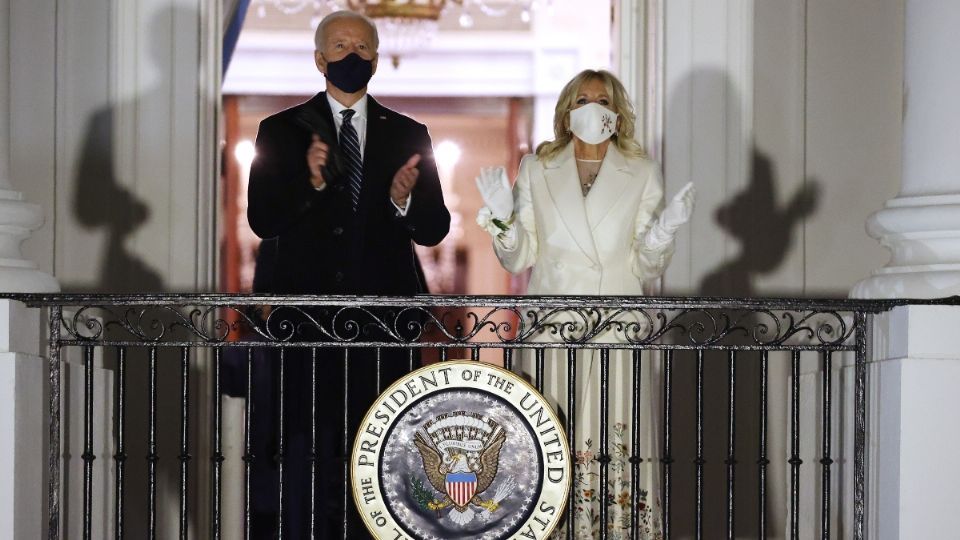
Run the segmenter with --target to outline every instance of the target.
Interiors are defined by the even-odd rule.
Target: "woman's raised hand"
[[[664,209],[658,218],[648,230],[645,239],[645,245],[649,248],[661,247],[673,241],[676,231],[690,219],[694,207],[696,191],[691,181],[681,188]]]
[[[683,224],[689,220],[693,210],[695,201],[696,191],[692,182],[689,182],[677,192],[662,213],[659,220],[661,225],[668,232],[673,233]]]
[[[514,200],[504,167],[486,167],[481,169],[480,175],[476,179],[476,184],[484,202],[494,216],[499,220],[506,221],[512,216],[514,209]]]

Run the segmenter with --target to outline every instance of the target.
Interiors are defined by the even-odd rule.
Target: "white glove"
[[[649,230],[646,236],[646,244],[648,248],[660,247],[672,241],[677,229],[690,219],[695,203],[696,191],[692,181],[681,188],[662,212],[657,220]]]
[[[506,221],[512,216],[514,209],[514,200],[504,167],[487,167],[482,169],[480,174],[476,179],[477,187],[485,204],[490,210],[494,217],[501,221]]]

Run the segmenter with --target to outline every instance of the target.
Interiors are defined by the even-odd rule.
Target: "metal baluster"
[[[158,457],[156,436],[157,428],[156,423],[157,397],[157,347],[149,347],[148,382],[149,413],[148,424],[148,453],[147,457],[148,465],[148,533],[151,540],[156,539],[157,515],[157,494],[156,473]]]
[[[728,399],[727,422],[728,447],[726,463],[727,469],[727,538],[731,540],[735,539],[735,468],[736,464],[735,451],[735,439],[736,427],[735,423],[736,413],[736,351],[730,350],[728,354]]]
[[[663,450],[661,460],[663,467],[663,515],[662,520],[665,539],[669,540],[671,536],[670,530],[671,522],[671,478],[673,458],[671,445],[672,429],[672,368],[673,350],[666,350],[664,357],[664,405]]]
[[[375,347],[375,384],[377,391],[378,396],[383,390],[382,361],[382,347]],[[314,351],[314,358],[316,355],[316,351]]]
[[[48,405],[49,413],[48,456],[48,472],[49,476],[47,490],[48,526],[48,539],[59,539],[60,511],[60,473],[62,448],[60,435],[61,389],[61,368],[60,364],[61,356],[60,333],[62,318],[62,306],[56,305],[50,308],[49,335],[49,363],[48,382],[50,389]]]
[[[475,346],[471,348],[471,360],[474,361],[479,361],[480,357],[480,348]]]
[[[791,539],[795,540],[799,538],[799,470],[802,463],[799,454],[800,450],[799,431],[799,367],[800,351],[793,351],[791,357],[792,382],[791,387],[791,456],[788,462],[791,467],[790,492],[790,531]]]
[[[349,366],[350,348],[344,348],[343,363],[343,401],[342,450],[343,473],[342,508],[342,522],[343,540],[349,540],[350,533],[347,516],[348,517],[350,498],[348,482],[349,480],[349,462],[350,450],[349,446],[350,442],[349,431],[349,379],[350,373]]]
[[[458,319],[455,327],[454,332],[455,337],[454,342],[459,344],[463,342],[463,326],[462,321]],[[440,349],[440,361],[447,361],[449,353],[449,348],[445,347]]]
[[[286,348],[280,348],[279,357],[278,389],[277,426],[277,452],[275,459],[277,463],[278,475],[278,511],[277,538],[284,538],[284,504],[285,460],[285,429],[284,425],[285,413],[285,391],[284,393],[285,380]]]
[[[415,350],[412,346],[408,349],[409,367],[409,372],[414,371],[416,367],[415,364]]]
[[[95,457],[93,450],[93,407],[94,403],[93,386],[94,350],[92,346],[83,347],[84,355],[84,425],[83,429],[84,443],[84,450],[82,455],[83,471],[83,539],[90,540],[92,532],[92,468]]]
[[[703,538],[703,467],[705,462],[703,452],[704,441],[703,432],[703,369],[704,351],[698,348],[696,362],[696,449],[695,468],[696,498],[695,537],[699,540]]]
[[[512,371],[513,369],[513,354],[514,352],[512,348],[503,348],[503,364],[505,369]]]
[[[222,422],[221,377],[221,359],[222,349],[216,347],[214,351],[213,396],[214,401],[213,444],[213,454],[211,459],[213,467],[212,490],[212,538],[219,539],[221,535],[222,519],[222,466],[224,459],[222,445]]]
[[[569,445],[571,452],[576,452],[576,413],[575,409],[576,401],[576,380],[577,350],[570,347],[567,351],[568,358],[567,369],[568,378],[567,391],[567,417],[566,426]],[[573,540],[575,527],[575,505],[567,504],[567,540]],[[571,478],[571,495],[573,492],[573,478]]]
[[[114,530],[115,538],[119,540],[124,536],[124,528],[125,464],[127,458],[125,440],[126,396],[126,347],[118,347],[117,352],[117,377],[115,381],[116,389],[116,453],[114,457],[115,463],[115,501]]]
[[[831,419],[832,397],[832,359],[830,351],[824,351],[822,355],[823,361],[822,386],[822,456],[820,462],[822,466],[821,506],[821,537],[825,540],[830,539],[831,495],[831,466],[833,462],[831,455]]]
[[[631,431],[631,456],[629,460],[631,464],[631,525],[630,536],[631,540],[637,540],[639,533],[639,506],[640,500],[639,469],[642,462],[641,454],[640,441],[641,390],[641,349],[632,349],[632,379],[633,383],[632,392]]]
[[[542,394],[544,385],[544,348],[537,348],[535,351],[535,379],[537,391]]]
[[[759,524],[758,531],[760,539],[766,539],[766,474],[769,461],[767,457],[767,409],[768,375],[768,351],[764,350],[761,353],[760,398],[759,454],[757,462],[758,468],[758,514]]]
[[[252,454],[252,415],[253,409],[252,405],[253,397],[253,349],[248,347],[247,352],[245,395],[246,397],[244,411],[244,453],[243,457],[244,465],[244,539],[249,540],[252,534],[251,511],[251,479],[253,460],[257,458]]]
[[[598,460],[600,467],[600,510],[599,515],[601,527],[600,532],[600,540],[607,540],[608,521],[609,517],[607,501],[609,496],[608,475],[608,469],[611,459],[609,453],[609,435],[608,431],[609,413],[609,349],[603,347],[600,352],[600,444]]]
[[[310,412],[310,425],[311,441],[309,461],[310,461],[310,522],[309,526],[310,534],[310,538],[316,538],[316,499],[317,433],[316,427],[317,423],[317,367],[318,351],[315,347],[311,349],[311,357]],[[380,351],[378,347],[377,352],[376,380],[378,389],[380,386]]]
[[[188,536],[188,468],[190,459],[189,448],[189,347],[182,347],[181,352],[181,416],[180,437],[181,447],[179,457],[179,516],[180,538],[185,540]]]
[[[854,540],[863,540],[865,535],[864,527],[865,511],[865,476],[866,394],[866,346],[867,318],[865,313],[857,312],[854,317],[856,341],[855,376],[855,422],[854,447]]]

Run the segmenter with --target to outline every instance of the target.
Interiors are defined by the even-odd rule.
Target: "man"
[[[250,178],[248,217],[252,230],[262,238],[277,238],[272,289],[273,293],[407,295],[427,292],[412,243],[431,246],[440,242],[449,230],[450,213],[445,208],[427,127],[384,107],[366,93],[368,82],[377,69],[377,29],[366,16],[343,10],[325,17],[316,30],[315,66],[326,78],[326,89],[307,102],[266,118],[260,125]],[[316,427],[317,466],[315,499],[317,538],[343,537],[344,453],[361,418],[379,391],[407,371],[411,357],[407,351],[384,348],[379,358],[368,349],[339,350],[322,347],[317,353],[289,351],[284,360],[283,538],[301,538],[309,536],[310,494],[309,454],[313,441],[310,427]],[[353,510],[349,511],[349,538],[365,538],[366,532]],[[347,437],[344,441],[343,368],[348,370]],[[310,389],[311,365],[315,357],[319,387]],[[321,310],[308,310],[311,316],[329,324],[329,317]],[[311,391],[318,402],[315,418],[311,412]],[[361,339],[387,339],[382,335],[366,335]],[[280,317],[285,310],[277,308],[271,318]],[[320,334],[300,337],[323,340]],[[389,320],[383,310],[373,312]]]
[[[371,21],[355,12],[341,11],[327,16],[317,28],[315,59],[318,70],[326,76],[326,89],[307,102],[267,118],[261,123],[250,177],[248,217],[252,230],[262,238],[278,237],[278,250],[273,291],[285,293],[341,294],[412,294],[425,292],[410,241],[429,246],[438,244],[448,232],[450,215],[444,205],[427,127],[384,107],[366,94],[367,82],[377,68],[377,32]],[[341,129],[348,115],[350,135],[345,144]],[[352,170],[359,162],[361,171]]]

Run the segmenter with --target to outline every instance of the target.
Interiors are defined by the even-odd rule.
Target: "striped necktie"
[[[358,135],[351,121],[355,111],[351,109],[346,109],[340,112],[343,118],[339,136],[339,143],[345,157],[348,182],[352,203],[352,209],[356,211],[359,203],[362,178],[362,162]]]

